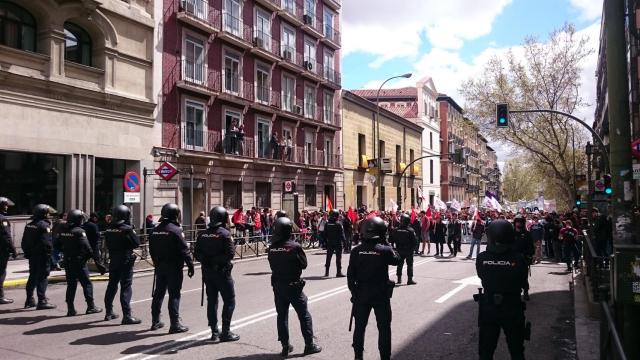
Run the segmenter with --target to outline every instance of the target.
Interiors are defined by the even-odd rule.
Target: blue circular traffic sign
[[[125,174],[123,183],[124,187],[125,192],[139,192],[140,190],[140,178],[137,172],[133,171],[130,171]]]

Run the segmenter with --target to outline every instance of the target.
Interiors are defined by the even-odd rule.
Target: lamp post
[[[585,150],[585,152],[587,156],[587,174],[588,194],[588,198],[591,202],[591,198],[593,193],[592,188],[592,182],[591,177],[592,173],[591,162],[591,158],[593,154],[593,146],[591,142],[587,142]]]
[[[385,84],[391,80],[399,78],[410,78],[412,75],[412,73],[407,73],[402,75],[390,77],[382,83],[377,92],[376,99],[376,128],[375,132],[376,134],[374,144],[374,152],[376,156],[376,165],[378,169],[377,175],[378,191],[378,200],[379,210],[382,211],[384,210],[384,205],[382,201],[381,193],[382,185],[381,157],[380,155],[381,149],[377,149],[380,140],[379,125],[380,108],[379,103],[380,92],[382,88]],[[376,154],[376,149],[378,150]]]

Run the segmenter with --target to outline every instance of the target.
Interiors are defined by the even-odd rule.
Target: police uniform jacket
[[[149,250],[153,261],[156,266],[175,266],[181,270],[186,262],[188,268],[193,268],[193,262],[188,249],[188,245],[185,239],[181,226],[177,223],[167,221],[163,221],[155,227],[150,236],[149,241]]]
[[[343,226],[339,223],[334,221],[329,221],[325,226],[324,232],[325,234],[325,238],[329,247],[341,247],[345,239],[345,235]]]
[[[100,241],[100,236],[99,229],[96,223],[89,221],[82,225],[82,227],[85,231],[89,242],[96,255],[99,254],[101,244]]]
[[[371,242],[364,242],[353,249],[350,256],[347,274],[348,285],[349,289],[357,302],[371,303],[387,301],[389,297],[388,291],[389,279],[389,265],[397,265],[401,262],[398,254],[389,246]]]
[[[11,225],[5,214],[0,213],[0,256],[7,256],[10,254],[16,254],[16,250],[13,244],[11,236]]]
[[[235,255],[235,248],[234,243],[229,231],[223,227],[213,227],[209,226],[206,230],[202,231],[198,236],[195,246],[194,257],[201,263],[203,267],[219,270],[230,269],[232,266],[231,262]]]
[[[302,270],[306,269],[308,264],[306,255],[300,244],[290,239],[273,243],[268,250],[268,259],[270,267],[272,271],[271,282],[272,286],[285,285],[295,282],[301,278]]]
[[[96,262],[100,261],[95,257],[85,231],[82,227],[69,225],[71,224],[66,223],[61,226],[57,237],[54,243],[54,247],[64,253],[65,262],[71,262],[83,264],[89,259],[93,257]]]
[[[534,254],[535,250],[535,246],[530,232],[523,229],[523,231],[519,232],[515,232],[514,239],[513,247],[514,251],[524,255],[526,259],[527,258],[531,258]]]
[[[528,269],[528,265],[522,254],[521,254],[510,249],[502,253],[485,251],[479,254],[476,260],[476,267],[477,273],[481,280],[486,295],[500,294],[504,296],[504,301],[519,302],[521,289],[527,284]]]
[[[414,231],[411,227],[405,228],[400,227],[392,231],[389,240],[391,244],[395,244],[396,249],[400,255],[404,256],[408,256],[412,255],[418,242],[416,235]]]
[[[106,247],[109,253],[110,258],[114,261],[122,261],[130,259],[133,254],[133,250],[139,247],[140,243],[139,238],[132,226],[125,223],[118,224],[110,223],[104,233]]]
[[[26,225],[24,231],[21,246],[26,258],[33,258],[42,257],[46,258],[51,256],[52,250],[51,227],[50,221],[46,219],[42,219],[38,220],[33,220]]]

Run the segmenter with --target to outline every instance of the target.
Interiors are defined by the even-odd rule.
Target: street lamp
[[[384,204],[382,203],[381,192],[382,186],[381,179],[382,181],[381,168],[381,157],[380,151],[382,149],[377,149],[380,140],[379,125],[380,108],[379,103],[380,92],[382,88],[385,84],[391,80],[399,78],[411,78],[412,73],[407,73],[402,75],[390,77],[381,84],[377,92],[376,99],[376,128],[375,132],[376,134],[374,144],[374,153],[378,150],[376,154],[376,162],[378,169],[377,177],[378,187],[378,196],[379,210],[384,211]]]

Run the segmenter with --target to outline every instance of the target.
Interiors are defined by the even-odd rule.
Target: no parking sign
[[[138,173],[134,171],[130,171],[126,173],[124,177],[123,184],[125,192],[139,192],[140,190],[140,177]]]

